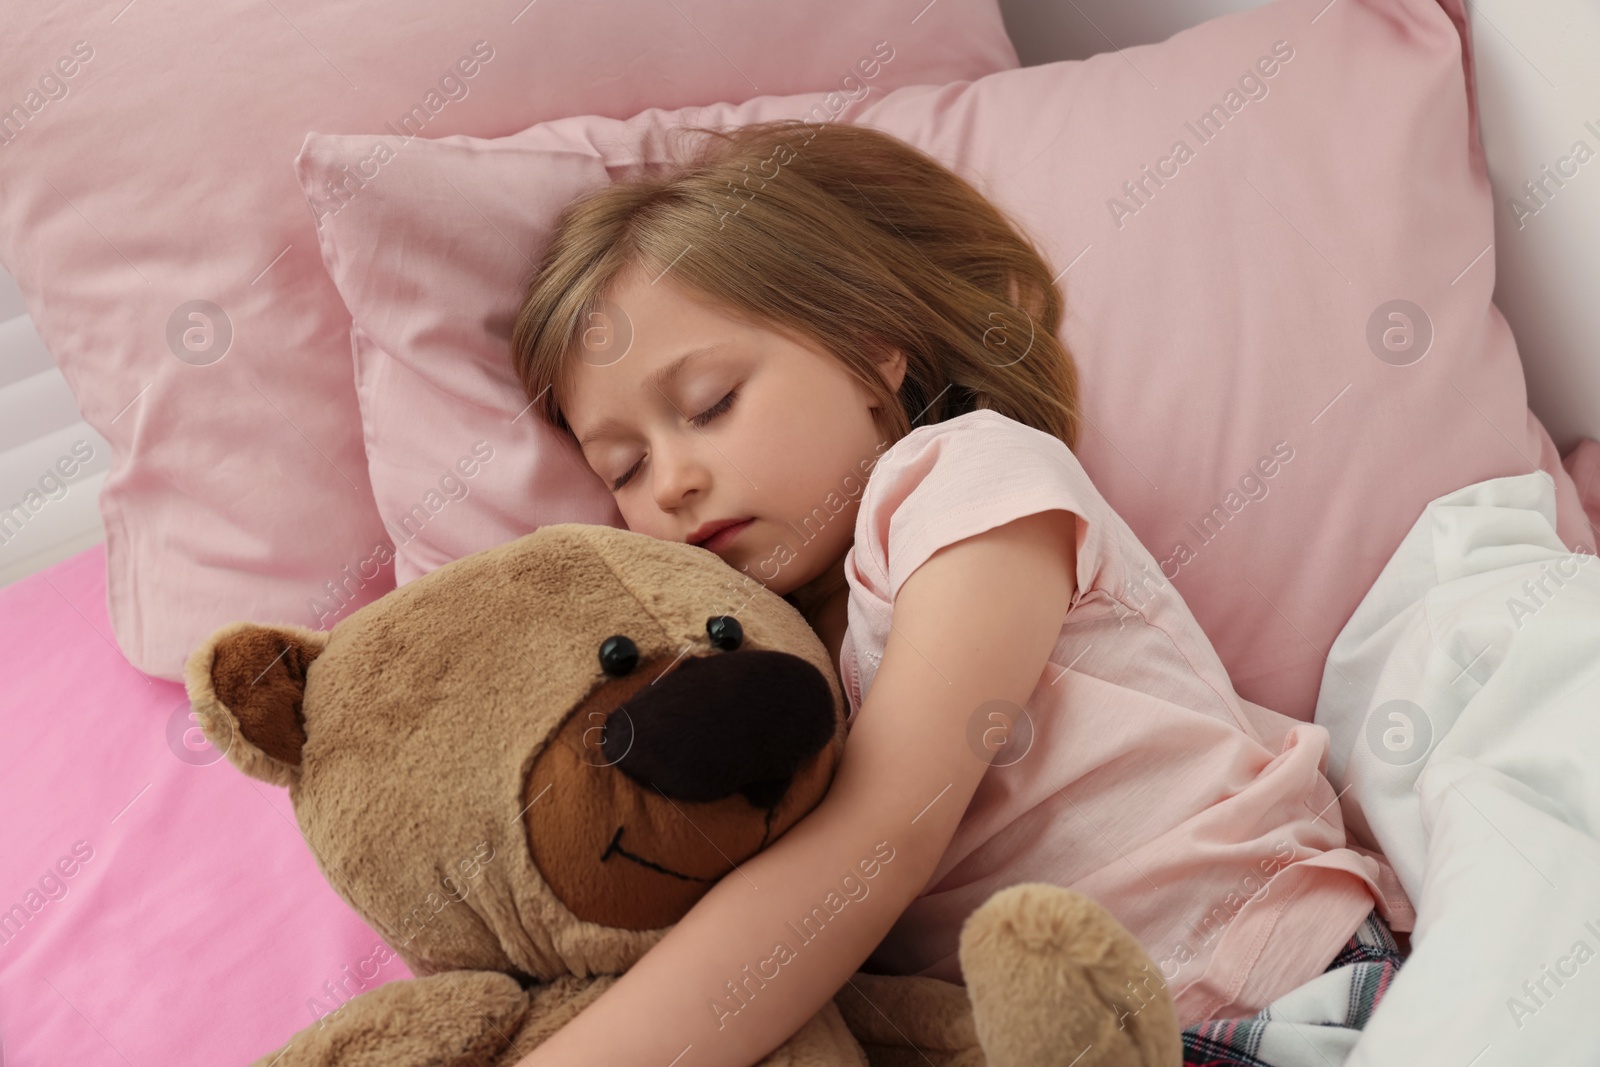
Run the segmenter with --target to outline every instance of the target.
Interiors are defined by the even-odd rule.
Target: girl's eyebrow
[[[698,356],[720,350],[731,345],[733,341],[725,340],[683,352],[665,366],[649,373],[643,381],[646,387],[662,391],[690,360]],[[588,432],[579,439],[580,448],[585,449],[596,439],[616,429],[624,428],[619,421],[609,416],[600,421]]]

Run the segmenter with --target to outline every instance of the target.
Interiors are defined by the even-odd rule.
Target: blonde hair
[[[733,128],[679,127],[684,135],[706,135],[685,163],[602,187],[567,204],[543,255],[527,276],[511,339],[511,362],[539,417],[572,437],[559,406],[571,360],[592,324],[605,318],[608,293],[622,273],[636,267],[652,278],[670,269],[674,282],[710,298],[732,316],[803,339],[850,369],[879,400],[878,428],[892,444],[917,422],[937,422],[984,407],[1056,436],[1072,449],[1079,431],[1077,376],[1070,354],[1056,336],[1063,308],[1048,265],[1026,235],[968,182],[910,144],[865,126],[785,120]],[[894,348],[906,353],[906,371],[896,395],[882,378],[876,363]]]

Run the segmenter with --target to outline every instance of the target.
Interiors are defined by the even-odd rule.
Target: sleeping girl
[[[1076,367],[1057,334],[1063,309],[1054,274],[1025,235],[968,182],[902,141],[863,126],[779,122],[705,134],[690,162],[604,187],[569,204],[529,282],[512,337],[514,367],[538,415],[572,439],[635,532],[701,546],[796,606],[827,646],[850,702],[850,734],[829,794],[808,816],[716,884],[630,971],[519,1067],[748,1067],[786,1040],[860,969],[962,981],[957,946],[962,920],[999,889],[1028,880],[1070,886],[1103,904],[1133,933],[1160,968],[1185,1027],[1186,1059],[1254,1064],[1266,1006],[1317,979],[1333,991],[1327,1050],[1348,1049],[1400,956],[1384,919],[1406,930],[1411,908],[1382,857],[1348,845],[1337,798],[1322,772],[1328,733],[1241,699],[1175,586],[1090,481],[1073,452],[1082,420]],[[871,888],[785,961],[779,978],[730,1011],[725,987],[866,858],[878,859]]]

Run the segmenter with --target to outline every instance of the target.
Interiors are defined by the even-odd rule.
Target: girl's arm
[[[804,1025],[860,966],[931,877],[992,756],[980,756],[967,744],[969,718],[980,705],[999,699],[1025,706],[1038,682],[1074,594],[1076,517],[1068,511],[1038,512],[939,549],[904,581],[895,601],[891,635],[872,687],[851,729],[830,790],[818,806],[768,847],[725,876],[617,982],[515,1067],[751,1067]],[[822,902],[831,893],[845,899],[840,880],[849,873],[863,887],[832,915]]]

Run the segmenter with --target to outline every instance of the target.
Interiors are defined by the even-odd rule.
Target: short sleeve
[[[950,420],[914,430],[886,452],[873,469],[862,498],[854,550],[858,569],[877,579],[891,604],[907,578],[938,549],[1034,513],[1060,509],[1076,514],[1077,596],[1082,596],[1093,567],[1087,542],[1091,533],[1098,533],[1097,496],[1072,451],[1059,438],[987,409],[978,409]]]

